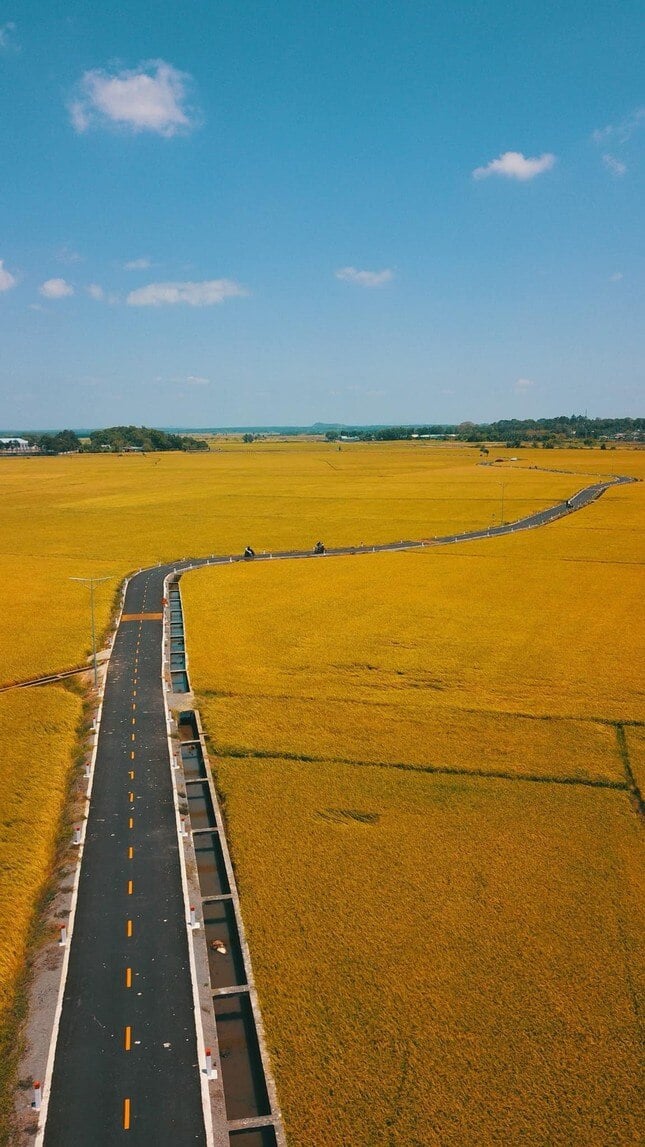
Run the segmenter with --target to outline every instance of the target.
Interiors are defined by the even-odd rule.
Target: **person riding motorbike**
[[[314,554],[325,554],[325,547],[323,541],[317,541],[314,547]]]
[[[249,560],[255,558],[255,552],[252,547],[247,545],[247,547],[245,548],[243,556],[245,560]]]

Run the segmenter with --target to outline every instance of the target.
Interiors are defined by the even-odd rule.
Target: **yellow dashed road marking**
[[[144,621],[151,621],[162,620],[163,614],[155,612],[142,612],[138,613],[133,613],[123,614],[121,618],[121,622],[140,622],[140,627]]]
[[[131,1106],[129,1097],[124,1099],[123,1120],[123,1126],[125,1130],[130,1130],[131,1112]]]
[[[133,923],[131,919],[127,919],[126,933],[128,938],[131,938],[133,934]]]
[[[131,988],[132,984],[132,970],[128,967],[125,974],[125,984],[126,988]]]
[[[131,1043],[132,1035],[130,1026],[126,1026],[125,1031],[124,1040],[124,1044],[125,1050],[129,1052],[131,1049]]]

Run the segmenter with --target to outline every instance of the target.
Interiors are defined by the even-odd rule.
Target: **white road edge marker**
[[[77,904],[83,853],[84,849],[79,851],[79,862],[76,866],[71,897],[71,906],[67,924],[67,941],[64,950],[59,989],[51,1035],[47,1063],[41,1090],[42,1096],[34,1147],[43,1147],[52,1078],[71,948]],[[89,781],[86,794],[82,838],[84,842],[94,780],[95,763],[98,750],[104,695],[111,658],[123,611],[129,583],[133,574],[124,580],[120,607],[109,645],[109,654],[104,663],[104,670],[99,688],[99,705],[94,723],[95,733],[90,762]]]

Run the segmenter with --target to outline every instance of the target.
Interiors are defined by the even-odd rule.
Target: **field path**
[[[213,1142],[206,1129],[200,1071],[203,1066],[203,1048],[198,1047],[176,818],[163,694],[162,669],[164,578],[197,566],[224,564],[244,559],[240,555],[189,559],[141,571],[130,579],[107,673],[67,973],[63,985],[62,1008],[50,1058],[50,1078],[46,1079],[37,1143],[50,1147],[90,1144],[105,1147],[121,1141],[142,1147],[185,1147]],[[635,481],[630,478],[613,478],[586,487],[568,500],[516,522],[455,536],[328,550],[324,557],[402,550],[505,535],[550,523],[590,504],[613,484]],[[313,557],[311,550],[257,555],[256,561]],[[216,1142],[227,1142],[226,1127],[215,1129]]]

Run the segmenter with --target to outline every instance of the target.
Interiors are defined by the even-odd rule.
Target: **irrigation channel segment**
[[[244,560],[229,556],[188,559],[140,571],[129,579],[107,672],[88,792],[88,814],[78,843],[82,859],[71,915],[54,1031],[39,1106],[38,1147],[109,1146],[121,1140],[146,1147],[186,1147],[190,1144],[241,1147],[268,1147],[286,1143],[268,1062],[232,869],[196,713],[181,713],[177,727],[182,768],[177,768],[164,682],[165,648],[169,649],[169,671],[175,692],[188,692],[181,606],[177,580],[186,569]],[[325,557],[396,551],[506,535],[552,522],[590,504],[612,485],[636,480],[619,476],[582,489],[570,499],[513,523],[433,539],[327,550]],[[200,909],[190,908],[186,859],[201,876]],[[255,561],[312,557],[310,550],[257,555]],[[208,967],[210,1018],[199,987]],[[181,816],[177,788],[186,792],[189,818]],[[212,937],[224,938],[225,955],[211,950]],[[206,1030],[214,1035],[207,1055]],[[164,633],[164,609],[170,632]]]

